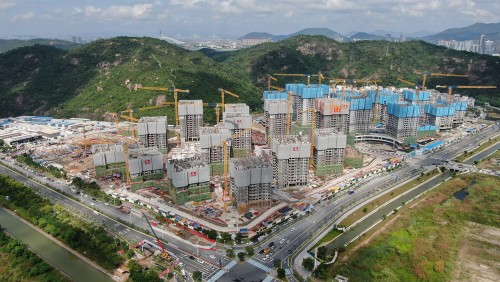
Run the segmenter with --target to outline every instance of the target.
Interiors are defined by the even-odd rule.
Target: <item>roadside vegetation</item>
[[[116,268],[126,259],[117,252],[123,250],[128,244],[112,238],[102,226],[96,227],[94,225],[83,222],[63,207],[58,205],[54,205],[47,199],[43,198],[27,187],[9,177],[0,175],[0,204],[11,210],[15,210],[17,214],[42,229],[46,232],[92,260],[107,270],[111,270]]]
[[[53,267],[40,258],[34,253],[24,244],[20,241],[13,238],[4,233],[0,225],[0,281],[46,281],[48,282],[71,281]]]
[[[500,170],[500,150],[498,150],[478,163],[477,162],[477,167],[481,168],[481,169]]]
[[[68,178],[67,177],[66,172],[55,167],[50,165],[46,167],[41,165],[33,160],[28,154],[25,153],[16,157],[16,161],[17,161],[26,165],[27,165],[32,168],[36,171],[40,173],[48,173],[52,175],[57,178],[64,179]]]
[[[438,169],[435,169],[425,174],[423,172],[419,177],[395,189],[389,193],[387,193],[380,197],[366,204],[355,211],[345,218],[340,224],[342,226],[348,227],[381,205],[397,197],[403,193],[417,186],[440,173]]]
[[[101,200],[105,202],[114,203],[118,202],[118,204],[121,204],[121,201],[119,199],[115,199],[101,190],[101,188],[95,181],[89,182],[87,182],[82,179],[78,177],[74,178],[73,177],[72,183],[79,191],[93,198],[95,198]]]
[[[481,174],[469,174],[456,177],[440,185],[419,201],[411,205],[407,205],[401,209],[394,216],[398,218],[390,223],[377,237],[366,242],[362,239],[355,242],[364,246],[349,245],[348,250],[342,253],[336,263],[329,267],[324,265],[319,267],[325,278],[334,277],[338,274],[348,277],[350,281],[448,281],[455,280],[457,271],[460,271],[460,267],[456,267],[458,254],[464,246],[460,243],[469,225],[500,228],[500,178]],[[494,263],[500,259],[500,255],[494,249],[490,246],[475,254],[487,268],[495,269]],[[468,194],[463,200],[457,199],[454,194],[464,189]],[[391,218],[390,216],[380,224],[386,224]]]
[[[460,162],[462,162],[476,154],[497,143],[500,142],[500,136],[497,137],[492,139],[491,138],[486,142],[477,148],[471,151],[464,151],[463,154],[456,158],[455,161]]]

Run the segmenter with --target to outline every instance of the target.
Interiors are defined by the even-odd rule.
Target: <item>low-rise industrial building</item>
[[[6,145],[11,146],[15,146],[19,144],[37,141],[42,139],[42,135],[38,133],[22,131],[17,129],[2,129],[4,130],[0,130],[0,140],[2,140]]]

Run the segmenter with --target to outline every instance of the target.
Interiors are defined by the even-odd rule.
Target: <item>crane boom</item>
[[[448,104],[452,103],[451,102],[451,96],[454,88],[455,89],[495,89],[498,87],[496,86],[479,86],[453,85],[446,85],[448,86],[442,85],[437,85],[436,88],[447,88],[448,90]]]
[[[149,221],[147,217],[143,212],[142,214],[144,218],[145,218],[147,223],[151,230],[154,236],[162,250],[162,254],[165,254],[166,252],[166,251],[163,244],[160,240],[156,234]]]

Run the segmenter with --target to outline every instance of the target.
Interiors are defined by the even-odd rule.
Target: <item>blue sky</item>
[[[34,35],[50,37],[69,37],[73,35],[85,37],[115,35],[157,36],[160,30],[169,35],[215,34],[240,36],[252,31],[264,31],[276,34],[287,34],[309,27],[327,27],[338,32],[385,30],[410,33],[423,30],[440,31],[448,28],[465,26],[478,22],[500,22],[500,1],[496,0],[317,0],[147,0],[140,1],[120,0],[0,0],[0,36],[19,35]]]

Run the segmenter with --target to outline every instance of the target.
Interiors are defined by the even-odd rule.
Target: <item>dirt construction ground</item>
[[[500,276],[500,229],[495,228],[474,223],[468,223],[464,228],[460,241],[457,261],[454,270],[452,277],[452,281],[498,281]]]

